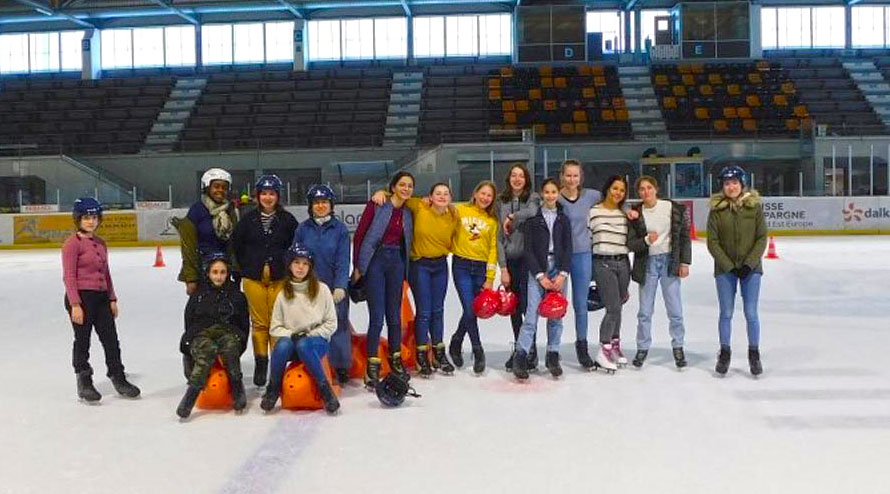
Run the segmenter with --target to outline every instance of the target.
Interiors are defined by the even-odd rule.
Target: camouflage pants
[[[194,364],[189,380],[189,384],[201,388],[205,386],[212,366],[217,356],[221,357],[230,378],[240,380],[242,376],[240,365],[240,357],[242,345],[239,336],[232,330],[224,326],[216,325],[202,330],[192,341],[190,345],[190,351]]]

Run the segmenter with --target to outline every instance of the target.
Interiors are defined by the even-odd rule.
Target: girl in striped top
[[[630,277],[627,242],[628,222],[623,207],[626,196],[627,184],[624,177],[615,175],[606,180],[602,195],[603,199],[590,210],[588,225],[591,235],[593,257],[594,277],[607,312],[600,324],[600,348],[595,359],[595,365],[609,371],[617,370],[617,365],[623,365],[627,362],[620,349],[621,305],[627,300]]]

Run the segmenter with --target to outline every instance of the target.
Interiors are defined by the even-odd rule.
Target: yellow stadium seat
[[[493,100],[492,101],[501,99],[501,91],[499,90],[490,90],[489,93],[489,100]]]
[[[525,100],[519,100],[514,103],[516,104],[515,105],[516,111],[522,111],[524,112],[529,110],[529,101]]]
[[[531,100],[540,100],[542,97],[542,93],[541,89],[537,88],[532,88],[534,89],[529,89],[528,95],[528,99]]]
[[[575,110],[574,112],[573,110],[572,118],[573,122],[586,122],[587,118],[587,115],[585,111],[581,110]]]
[[[746,95],[746,100],[747,106],[754,107],[760,107],[761,105],[761,101],[759,96],[757,95],[748,95],[747,97]]]
[[[702,120],[706,120],[710,118],[709,112],[708,108],[702,107],[697,107],[694,111],[696,118]]]
[[[515,111],[515,106],[513,101],[505,100],[506,101],[502,101],[502,111],[505,112],[510,112]]]

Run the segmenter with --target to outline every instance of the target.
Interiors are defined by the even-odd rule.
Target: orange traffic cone
[[[163,256],[162,250],[160,245],[158,245],[156,251],[156,255],[155,262],[153,266],[157,268],[164,267],[166,266],[164,261]]]
[[[694,241],[699,239],[697,235],[696,227],[694,221],[690,223],[690,239]]]
[[[769,240],[767,253],[765,257],[767,259],[779,259],[776,249],[773,235],[770,235]]]

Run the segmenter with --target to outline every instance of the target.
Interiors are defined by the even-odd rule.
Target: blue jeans
[[[592,276],[592,252],[572,253],[570,273],[572,297],[572,304],[575,318],[576,340],[586,340],[588,331],[588,316],[587,301],[588,293]]]
[[[442,342],[444,333],[444,302],[448,286],[448,267],[446,258],[444,257],[433,259],[422,258],[411,263],[409,280],[414,297],[416,313],[415,325],[416,344],[421,345],[429,344],[431,339],[434,346]]]
[[[730,346],[732,327],[732,320],[735,304],[735,298],[738,285],[741,285],[741,293],[747,326],[747,334],[749,347],[759,347],[760,333],[760,325],[758,312],[759,294],[762,274],[753,272],[743,279],[739,279],[734,273],[724,273],[716,276],[716,283],[720,313],[718,327],[721,346]]]
[[[332,367],[335,369],[347,370],[351,368],[352,362],[352,350],[350,328],[348,316],[349,312],[349,300],[348,297],[335,305],[338,322],[336,332],[331,336],[330,345],[330,358]]]
[[[528,303],[524,322],[520,331],[518,342],[519,347],[528,354],[534,342],[534,338],[537,330],[538,314],[538,307],[546,292],[533,275],[528,274]],[[562,319],[547,319],[547,352],[558,352],[561,341],[561,336],[563,329]],[[559,273],[554,267],[553,257],[548,260],[548,276],[552,280]],[[561,293],[565,293],[565,282]],[[586,315],[586,296],[584,310]]]
[[[384,246],[375,253],[370,262],[366,275],[368,298],[369,325],[367,333],[367,357],[377,357],[380,336],[385,316],[390,353],[399,352],[401,347],[401,336],[400,317],[402,290],[405,272],[405,261],[402,256],[400,247]]]
[[[684,346],[685,330],[683,315],[681,292],[681,278],[669,275],[670,253],[648,256],[644,283],[639,285],[639,309],[637,317],[638,321],[636,341],[638,350],[648,350],[651,345],[651,326],[657,289],[660,282],[665,306],[669,321],[669,330],[672,348],[680,348]]]
[[[462,315],[453,338],[461,343],[465,334],[469,333],[472,346],[481,346],[477,317],[473,309],[473,301],[476,295],[481,292],[483,286],[486,281],[487,271],[487,262],[473,261],[454,256],[452,260],[452,271],[453,279],[462,307]]]
[[[317,336],[311,337],[307,336],[299,339],[296,345],[290,337],[279,338],[272,352],[270,366],[270,383],[277,383],[280,389],[285,369],[290,360],[304,363],[308,372],[316,383],[320,385],[328,380],[324,372],[322,360],[329,352],[329,343],[325,338]]]

